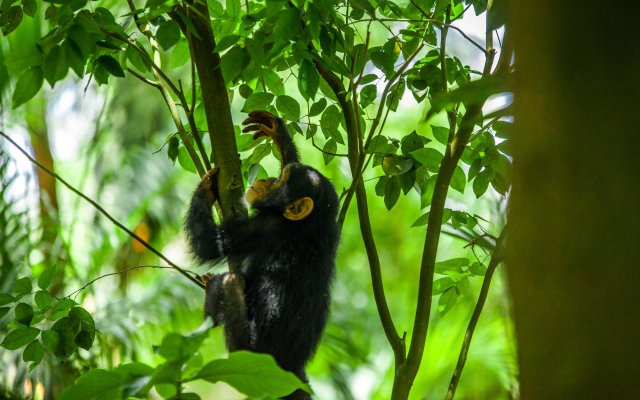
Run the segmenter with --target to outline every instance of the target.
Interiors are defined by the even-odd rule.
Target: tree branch
[[[0,130],[0,134],[14,146],[26,157],[34,164],[40,168],[45,172],[56,179],[77,195],[81,197],[89,203],[120,229],[139,242],[150,251],[169,264],[170,267],[176,270],[200,287],[204,289],[204,284],[191,276],[188,272],[175,264],[165,256],[135,233],[127,228],[113,217],[103,208],[96,202],[76,189],[57,174],[47,168],[32,157],[21,147],[7,135]]]
[[[465,365],[471,341],[484,305],[486,301],[492,278],[497,267],[504,260],[504,243],[507,233],[507,227],[506,224],[496,242],[492,257],[488,265],[476,305],[473,312],[465,334],[456,367],[452,375],[449,387],[446,395],[445,400],[453,400],[463,369]]]

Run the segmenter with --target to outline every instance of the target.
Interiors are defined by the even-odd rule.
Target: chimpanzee
[[[205,315],[211,316],[216,324],[224,323],[228,350],[246,349],[273,355],[280,366],[306,381],[305,366],[315,351],[328,318],[331,284],[334,274],[338,232],[336,220],[338,209],[338,197],[332,184],[316,170],[300,163],[297,150],[283,120],[265,111],[254,111],[244,122],[244,132],[255,131],[254,139],[263,136],[272,138],[281,153],[282,164],[280,177],[256,180],[246,193],[245,198],[256,214],[247,218],[226,220],[217,226],[212,219],[212,205],[216,199],[217,185],[217,168],[209,171],[195,191],[187,216],[185,228],[191,250],[201,262],[219,262],[226,258],[231,263],[241,266],[240,272],[217,275],[205,275],[206,286]],[[299,390],[289,398],[304,399],[310,397]]]

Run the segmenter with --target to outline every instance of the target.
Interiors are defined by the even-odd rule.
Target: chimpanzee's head
[[[251,206],[259,211],[277,212],[282,214],[287,219],[293,221],[303,220],[308,217],[322,214],[325,217],[335,218],[338,207],[338,198],[333,186],[322,174],[310,167],[296,162],[285,166],[279,179],[273,178],[256,180],[252,186],[247,190],[245,197],[247,201]]]

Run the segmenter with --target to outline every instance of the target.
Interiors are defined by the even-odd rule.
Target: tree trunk
[[[638,261],[640,257],[638,200],[640,196],[640,181],[638,128],[640,124],[639,74],[640,54],[635,41],[640,35],[636,11],[600,2],[514,2],[509,24],[514,34],[517,75],[515,84],[514,183],[511,206],[510,224],[513,229],[509,244],[508,276],[513,297],[520,366],[522,399],[640,399],[638,376],[640,370],[640,308],[638,290]]]

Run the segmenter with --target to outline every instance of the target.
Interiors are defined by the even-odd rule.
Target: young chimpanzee
[[[216,226],[212,217],[212,205],[216,199],[216,169],[209,171],[194,193],[186,220],[186,232],[191,249],[200,261],[218,262],[224,259],[241,266],[241,272],[236,274],[206,275],[205,315],[211,316],[216,324],[224,323],[228,350],[244,349],[271,354],[282,368],[294,373],[306,382],[305,367],[317,347],[327,320],[330,301],[330,288],[334,273],[338,233],[336,221],[338,206],[338,197],[332,184],[318,171],[301,163],[295,146],[283,120],[265,111],[251,112],[245,122],[244,132],[255,131],[254,137],[267,136],[273,139],[281,154],[282,164],[280,177],[255,181],[245,194],[246,200],[255,211],[254,215],[245,219],[228,220]],[[309,398],[307,394],[299,391],[289,398]]]

